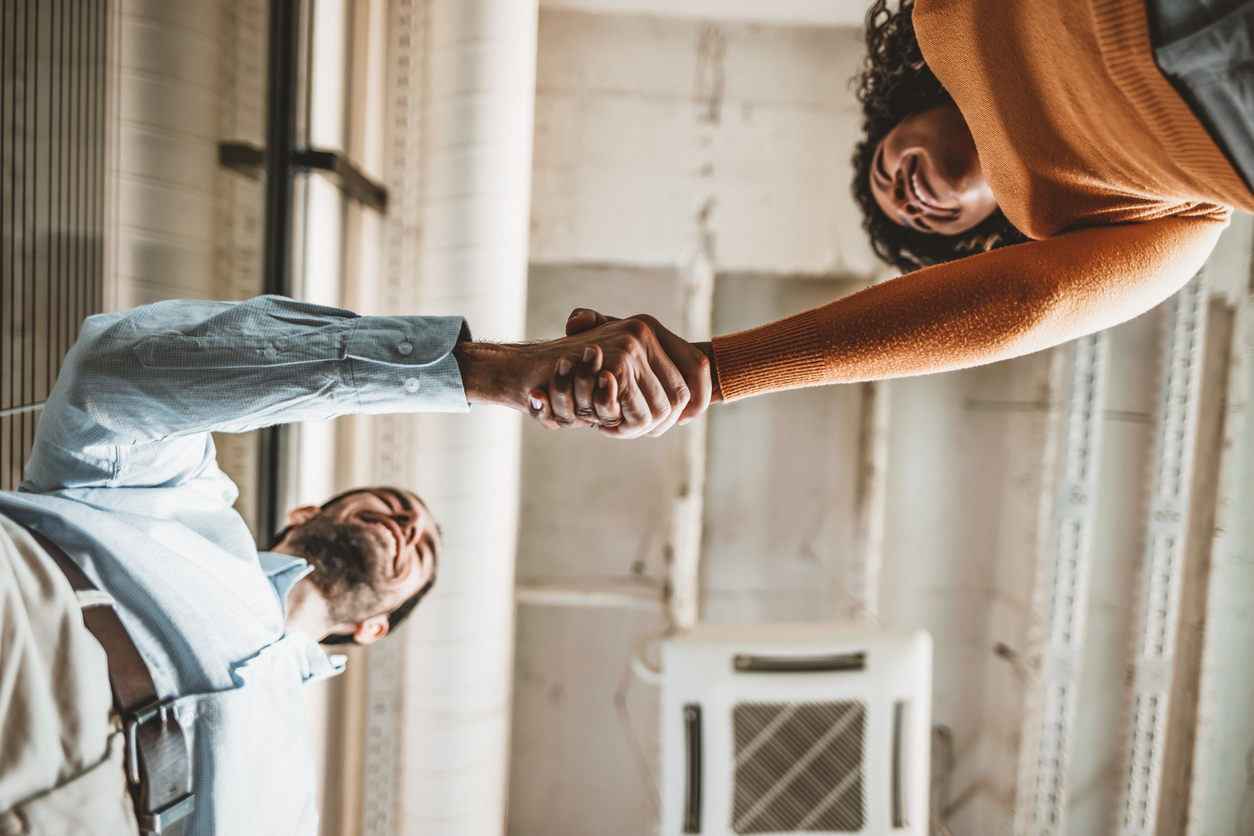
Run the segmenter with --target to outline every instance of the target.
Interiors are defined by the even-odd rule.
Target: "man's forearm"
[[[489,404],[509,407],[521,411],[527,411],[527,393],[533,388],[544,385],[549,377],[536,364],[541,352],[538,345],[516,344],[497,344],[481,342],[461,341],[455,346],[453,353],[460,369],[467,402],[471,404]]]

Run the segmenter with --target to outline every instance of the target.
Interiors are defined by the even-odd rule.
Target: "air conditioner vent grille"
[[[866,704],[854,701],[794,703],[738,703],[732,713],[735,753],[732,828],[736,834],[796,832],[860,832],[866,825],[863,770]]]

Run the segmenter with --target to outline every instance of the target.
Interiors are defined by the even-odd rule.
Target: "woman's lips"
[[[918,157],[911,158],[909,171],[906,179],[907,185],[912,197],[923,207],[945,215],[955,214],[957,210],[943,206],[928,187],[927,182],[919,172]]]

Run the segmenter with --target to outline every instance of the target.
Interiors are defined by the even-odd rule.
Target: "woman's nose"
[[[896,183],[894,187],[893,195],[899,207],[907,213],[913,215],[920,213],[920,209],[912,204],[909,200],[905,188],[901,183]]]

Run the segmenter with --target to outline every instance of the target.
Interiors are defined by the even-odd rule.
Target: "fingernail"
[[[572,366],[571,360],[564,358],[559,361],[557,369],[559,375],[564,376],[570,373]]]
[[[687,424],[693,419],[689,418],[683,418],[678,421],[678,424],[682,426]]]
[[[530,405],[533,410],[539,411],[543,408],[543,403],[538,398],[532,397],[528,400],[530,400]]]
[[[607,377],[603,376],[598,377],[597,385],[599,389],[606,389],[608,385],[608,381]]]
[[[589,346],[584,349],[582,360],[585,363],[592,363],[596,355],[593,346]]]

